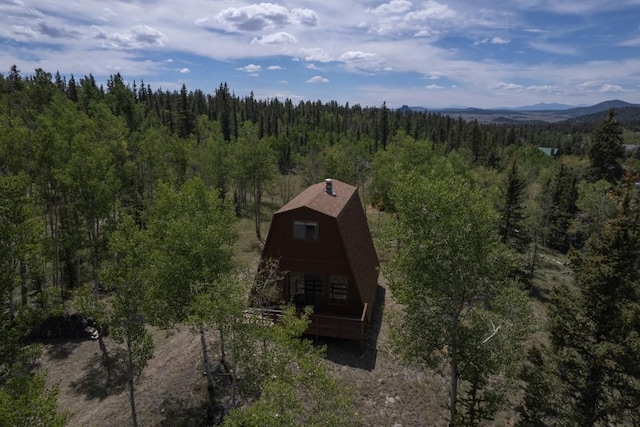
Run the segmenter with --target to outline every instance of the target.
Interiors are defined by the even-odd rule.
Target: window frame
[[[319,231],[319,226],[317,221],[307,221],[293,220],[293,240],[318,241]]]
[[[329,278],[329,303],[333,305],[347,305],[349,301],[348,293],[349,289],[349,283],[348,276],[336,275],[331,275]]]

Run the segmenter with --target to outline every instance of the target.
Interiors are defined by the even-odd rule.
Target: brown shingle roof
[[[328,194],[325,190],[326,186],[324,182],[316,184],[310,186],[276,212],[279,213],[296,209],[302,207],[307,207],[335,218],[340,214],[344,207],[356,191],[356,187],[350,185],[337,180],[332,180],[333,196]]]

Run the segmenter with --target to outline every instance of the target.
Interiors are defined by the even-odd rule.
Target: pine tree
[[[616,112],[614,109],[610,109],[606,118],[600,124],[594,132],[592,136],[592,143],[589,149],[588,155],[591,162],[593,178],[595,180],[603,179],[613,183],[619,181],[622,175],[623,171],[620,161],[624,157],[623,140],[623,133],[620,124],[615,120]]]
[[[599,235],[595,235],[588,241],[583,253],[574,253],[572,260],[575,273],[577,290],[563,288],[554,290],[549,317],[550,349],[538,351],[535,358],[530,359],[537,368],[537,375],[530,368],[524,377],[528,382],[525,392],[525,403],[521,409],[522,419],[521,425],[539,425],[535,423],[582,426],[637,424],[640,420],[637,409],[640,404],[640,341],[638,334],[640,327],[640,272],[637,267],[640,260],[640,242],[637,207],[632,205],[629,190],[620,200],[619,214],[605,223]],[[545,387],[555,392],[550,394],[543,391]]]
[[[524,217],[523,212],[524,206],[523,204],[527,183],[520,177],[516,161],[512,161],[502,189],[502,203],[498,208],[500,215],[500,226],[499,233],[502,243],[508,243],[517,248],[522,249],[527,240],[523,227],[523,223]]]

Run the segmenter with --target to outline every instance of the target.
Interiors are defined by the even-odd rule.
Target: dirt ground
[[[357,410],[364,426],[408,427],[413,426],[445,426],[447,411],[442,405],[446,402],[448,392],[446,380],[437,375],[430,375],[404,367],[390,352],[387,325],[388,313],[397,309],[385,284],[378,287],[377,304],[367,338],[362,346],[358,343],[341,340],[321,339],[316,344],[326,346],[325,362],[330,372],[352,388]],[[60,391],[58,399],[60,409],[71,413],[69,426],[125,426],[131,423],[127,384],[123,372],[124,350],[107,336],[105,344],[114,364],[110,390],[106,388],[106,371],[101,363],[102,354],[97,341],[79,341],[47,343],[42,358],[42,367],[48,371],[48,379],[51,384],[58,384]],[[156,347],[155,356],[144,370],[136,387],[136,394],[139,424],[143,426],[201,426],[205,418],[206,380],[204,376],[199,336],[183,325],[169,331],[153,330]],[[489,425],[511,425],[510,420],[504,416]]]
[[[378,287],[378,304],[365,344],[340,340],[319,340],[318,345],[326,345],[326,363],[329,371],[353,389],[357,409],[365,426],[431,426],[446,425],[446,412],[440,405],[447,393],[446,385],[442,380],[405,368],[391,354],[389,350],[384,310],[393,310],[393,302],[385,285]],[[47,370],[49,383],[59,385],[59,408],[71,414],[69,426],[125,426],[131,423],[128,390],[123,365],[124,349],[108,337],[104,341],[113,363],[111,389],[106,388],[107,373],[102,363],[102,352],[97,341],[70,341],[46,343],[41,361],[42,367]],[[200,426],[205,417],[206,379],[203,372],[199,337],[183,325],[170,331],[154,330],[155,356],[144,370],[135,388],[139,423],[143,426]]]

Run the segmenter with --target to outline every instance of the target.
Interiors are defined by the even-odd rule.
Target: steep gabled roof
[[[372,309],[377,287],[378,271],[379,263],[366,218],[356,187],[350,185],[337,180],[332,180],[333,195],[327,194],[325,182],[315,184],[310,186],[276,212],[275,215],[301,208],[309,208],[336,219],[336,222],[354,279],[362,301],[369,304],[368,317]]]
[[[307,207],[327,215],[335,218],[341,213],[345,206],[357,191],[357,188],[337,180],[332,180],[333,195],[328,194],[325,189],[326,185],[324,182],[312,185],[303,191],[276,212],[276,214],[292,210],[303,207]]]

